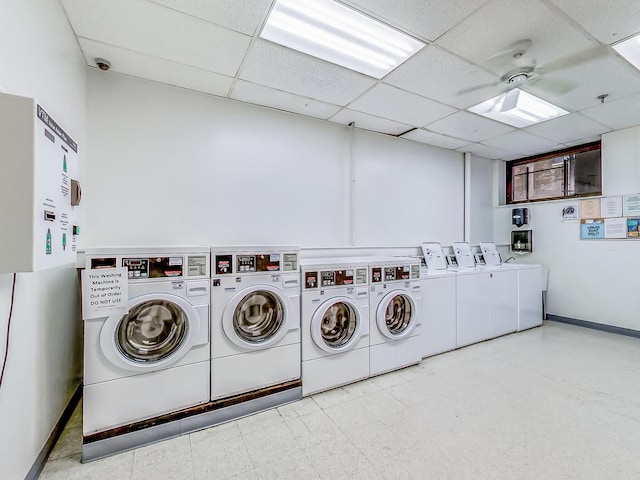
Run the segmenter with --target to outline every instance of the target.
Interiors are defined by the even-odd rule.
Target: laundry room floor
[[[298,402],[232,422],[86,464],[80,464],[81,416],[79,408],[73,415],[41,474],[41,479],[195,480],[208,479],[360,479],[365,480],[388,479],[536,479],[640,479],[640,340],[547,321],[542,327],[485,342],[427,359],[418,365],[307,398]]]

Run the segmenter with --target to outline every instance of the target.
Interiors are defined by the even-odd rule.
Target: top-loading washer
[[[421,362],[423,348],[420,336],[422,317],[422,301],[420,279],[420,259],[413,257],[372,257],[369,261],[370,297],[370,376],[377,375]]]
[[[299,247],[211,247],[212,273],[211,304],[211,399],[215,400],[290,382],[295,380],[300,381],[300,294]]]
[[[208,247],[164,247],[122,248],[87,248],[86,253],[86,269],[125,267],[128,272],[128,313],[84,319],[84,338],[83,432],[85,437],[94,434],[177,411],[209,401],[210,377],[209,345],[210,255]]]
[[[318,258],[301,261],[302,290],[301,297],[302,355],[302,391],[304,396],[368,378],[369,374],[369,321],[368,262],[360,258]]]

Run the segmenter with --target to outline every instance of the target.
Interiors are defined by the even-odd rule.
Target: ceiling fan
[[[481,63],[480,67],[493,73],[498,72],[499,77],[496,81],[459,90],[457,94],[459,95],[490,88],[500,85],[504,85],[504,93],[516,88],[534,85],[552,95],[561,95],[567,93],[577,86],[571,81],[545,78],[546,74],[565,69],[587,62],[605,53],[604,49],[600,47],[575,55],[564,57],[539,66],[536,59],[526,55],[533,42],[529,39],[522,39],[515,42],[506,49],[490,57]]]

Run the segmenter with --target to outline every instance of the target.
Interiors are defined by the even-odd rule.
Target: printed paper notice
[[[601,199],[601,218],[622,217],[622,196],[615,196],[611,197],[606,197]]]
[[[82,271],[82,288],[83,300],[82,304],[83,318],[88,319],[109,316],[113,314],[124,314],[128,313],[128,271],[126,267],[120,268],[90,269]]]
[[[581,220],[580,231],[580,239],[604,239],[604,224],[603,219],[599,218],[600,219],[593,219]]]
[[[617,217],[613,218],[604,218],[604,238],[611,239],[625,239],[627,236],[627,219],[623,217]]]
[[[576,203],[574,204],[570,204],[563,207],[562,212],[562,222],[567,223],[578,223],[578,204]]]
[[[640,216],[640,194],[633,195],[625,195],[623,198],[623,216],[628,217],[635,217]]]
[[[580,219],[593,219],[600,218],[601,211],[600,200],[599,198],[597,199],[588,199],[580,201]]]

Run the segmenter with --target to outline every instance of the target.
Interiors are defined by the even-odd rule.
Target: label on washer
[[[115,314],[128,314],[128,270],[125,266],[120,268],[94,269],[82,270],[82,311],[83,319],[88,319],[106,317]]]

